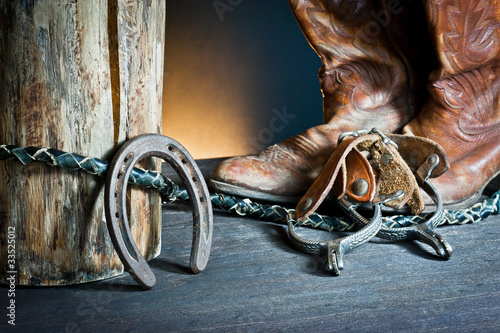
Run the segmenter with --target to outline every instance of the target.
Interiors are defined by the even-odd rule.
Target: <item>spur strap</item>
[[[343,266],[342,257],[345,253],[365,243],[376,235],[390,239],[416,239],[432,246],[441,257],[448,258],[451,254],[451,247],[438,235],[432,231],[442,218],[443,210],[439,195],[428,179],[432,176],[437,176],[448,169],[444,150],[430,140],[399,135],[386,136],[374,128],[370,133],[366,130],[346,133],[340,136],[338,146],[315,181],[297,205],[294,216],[289,217],[288,227],[291,243],[302,251],[315,254],[324,253],[328,254],[327,269],[337,275]],[[311,241],[298,236],[295,231],[295,226],[312,214],[329,195],[333,195],[353,221],[363,226],[361,230],[347,237],[326,242]],[[427,222],[412,228],[389,228],[382,223],[381,204],[400,209],[407,204],[415,215],[424,209],[423,199],[419,189],[420,185],[433,199],[437,206],[436,212]],[[374,215],[369,221],[356,211],[358,204],[370,204],[374,206]]]

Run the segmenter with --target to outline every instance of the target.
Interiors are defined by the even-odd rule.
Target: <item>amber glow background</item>
[[[263,0],[241,1],[239,5],[227,7],[223,10],[214,6],[216,2],[197,0],[190,1],[168,0],[167,7],[162,133],[181,142],[196,159],[232,156],[257,152],[264,147],[282,140],[322,121],[321,96],[316,74],[321,64],[318,58],[305,39],[291,12],[287,1],[272,2]],[[278,131],[270,132],[269,125],[274,116],[273,109],[282,111],[284,109],[295,117]]]

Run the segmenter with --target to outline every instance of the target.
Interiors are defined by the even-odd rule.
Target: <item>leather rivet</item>
[[[360,152],[367,160],[371,160],[372,158],[372,157],[371,153],[367,150],[362,150],[364,151],[360,151]]]
[[[362,196],[366,194],[368,192],[369,188],[369,184],[367,180],[363,178],[359,178],[352,183],[351,187],[352,193],[358,196]]]
[[[436,163],[438,160],[438,159],[437,155],[433,154],[429,155],[429,156],[427,160],[427,163],[432,165]]]
[[[388,154],[383,154],[380,161],[383,166],[384,164],[384,166],[388,164],[391,158],[392,157]]]
[[[302,211],[304,211],[311,207],[312,203],[313,205],[314,199],[312,198],[313,197],[309,198],[304,202],[301,204],[300,209]]]

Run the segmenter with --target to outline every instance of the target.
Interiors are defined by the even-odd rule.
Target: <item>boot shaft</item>
[[[429,30],[440,64],[439,70],[433,73],[431,79],[438,79],[452,75],[468,72],[474,69],[497,63],[499,59],[500,45],[499,31],[500,27],[500,5],[494,0],[424,0],[427,13]]]
[[[394,57],[389,51],[390,45],[385,37],[382,25],[386,25],[387,18],[383,14],[379,14],[379,9],[374,1],[363,0],[359,1],[337,0],[290,0],[290,6],[304,34],[313,48],[322,60],[323,66],[320,72],[329,72],[347,63],[358,62],[369,62],[383,64],[389,64]]]
[[[494,1],[482,0],[478,1],[456,0],[425,0],[429,27],[440,66],[430,77],[429,90],[431,97],[422,111],[422,118],[432,119],[440,132],[447,133],[448,140],[441,139],[451,162],[461,158],[466,149],[472,150],[496,137],[489,145],[496,145],[500,128],[500,61],[500,4]],[[456,148],[457,142],[462,142],[460,149]]]
[[[430,69],[421,70],[430,63],[427,58],[432,57],[432,53],[425,50],[430,44],[421,38],[426,35],[425,28],[418,29],[416,22],[425,22],[421,5],[414,1],[409,7],[393,0],[368,1],[330,0],[289,0],[292,10],[301,28],[311,45],[320,57],[323,65],[318,73],[324,98],[324,123],[341,118],[357,119],[358,126],[371,126],[370,118],[388,114],[386,121],[395,123],[388,127],[388,131],[399,131],[414,115],[421,106],[425,96],[425,83]],[[409,62],[416,63],[419,71],[413,71]],[[410,42],[406,36],[410,34],[414,37]],[[420,20],[412,19],[418,13]],[[418,52],[406,52],[412,49]],[[420,11],[414,11],[419,6]]]
[[[451,209],[463,208],[471,205],[478,199],[485,187],[495,176],[500,174],[500,82],[499,51],[500,5],[497,1],[479,0],[425,0],[429,29],[439,62],[439,68],[432,73],[429,80],[429,91],[430,97],[416,119],[405,127],[404,132],[429,138],[440,144],[445,151],[451,168],[444,174],[433,181],[447,207]]]

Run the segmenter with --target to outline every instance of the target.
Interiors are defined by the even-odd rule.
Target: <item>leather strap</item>
[[[423,165],[431,154],[437,155],[439,159],[439,164],[432,171],[430,178],[435,178],[441,175],[450,168],[445,152],[441,146],[435,142],[427,138],[414,136],[395,134],[388,134],[387,137],[398,145],[398,152],[413,174],[416,174],[417,170]]]
[[[424,207],[423,200],[414,174],[422,162],[426,162],[423,157],[426,153],[435,152],[443,162],[435,169],[434,175],[441,173],[447,168],[444,151],[437,145],[425,140],[419,140],[409,136],[407,142],[403,136],[394,136],[404,149],[404,156],[413,162],[408,165],[397,149],[392,145],[385,142],[384,137],[377,134],[368,134],[359,137],[345,138],[341,141],[315,181],[297,205],[294,218],[299,222],[306,218],[317,209],[333,189],[333,194],[337,198],[345,193],[351,200],[361,203],[372,202],[375,194],[387,195],[402,189],[405,193],[403,198],[387,204],[388,206],[400,209],[406,204],[411,207],[413,214],[420,213]],[[418,142],[422,143],[421,149],[409,149],[418,146]]]
[[[313,184],[299,202],[295,211],[295,220],[301,221],[317,209],[324,200],[336,182],[335,187],[336,194],[345,193],[347,188],[351,189],[352,184],[358,175],[367,181],[367,187],[366,194],[362,196],[355,196],[357,199],[367,201],[371,200],[375,192],[375,177],[370,165],[364,156],[359,152],[354,151],[349,159],[346,158],[355,148],[360,138],[356,139],[347,139],[342,141],[338,146],[323,168],[321,172]],[[349,161],[350,167],[346,166],[347,161]],[[372,137],[376,140],[376,135]],[[339,181],[336,177],[340,177]]]

